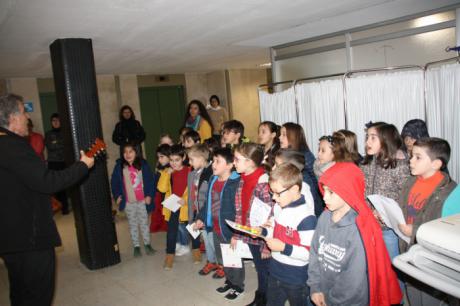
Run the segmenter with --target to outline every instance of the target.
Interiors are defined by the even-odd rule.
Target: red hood
[[[353,163],[336,163],[321,176],[319,183],[319,188],[324,194],[323,185],[327,186],[335,193],[339,196],[358,213],[356,223],[360,233],[366,253],[368,270],[369,290],[369,304],[372,306],[383,305],[400,304],[402,298],[402,294],[397,279],[396,275],[392,268],[390,259],[384,243],[381,230],[365,200],[365,183],[364,176],[360,169]]]

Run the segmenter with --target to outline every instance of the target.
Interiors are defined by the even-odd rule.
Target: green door
[[[41,93],[39,94],[42,117],[44,132],[51,130],[51,125],[50,118],[53,113],[57,113],[58,112],[57,107],[57,102],[56,95],[53,91],[48,93]]]
[[[159,143],[160,135],[166,133],[170,134],[172,138],[177,140],[179,131],[183,123],[185,108],[184,91],[183,86],[165,86],[163,87],[151,87],[139,88],[140,107],[142,120],[142,124],[146,132],[145,149],[145,155],[151,166],[154,166],[156,162],[156,156],[155,151]]]

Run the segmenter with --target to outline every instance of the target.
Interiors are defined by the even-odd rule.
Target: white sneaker
[[[189,246],[185,246],[181,245],[180,247],[176,249],[176,256],[182,256],[186,254],[190,253],[190,251],[188,247]]]

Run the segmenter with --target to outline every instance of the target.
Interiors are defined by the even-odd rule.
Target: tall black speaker
[[[79,159],[79,150],[87,148],[92,141],[97,137],[102,139],[102,128],[96,80],[92,43],[90,39],[57,39],[50,46],[53,73],[59,112],[67,150],[65,159],[70,163]],[[114,221],[111,210],[111,199],[106,160],[97,160],[87,179],[72,192],[72,200],[80,257],[81,262],[92,270],[120,263],[120,257]]]

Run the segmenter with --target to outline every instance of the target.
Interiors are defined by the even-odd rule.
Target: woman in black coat
[[[113,142],[121,147],[126,144],[132,144],[140,146],[145,139],[145,132],[140,122],[136,120],[133,110],[130,106],[125,105],[121,107],[119,115],[119,122],[117,123],[113,132],[112,139]],[[120,151],[120,157],[123,152]]]

